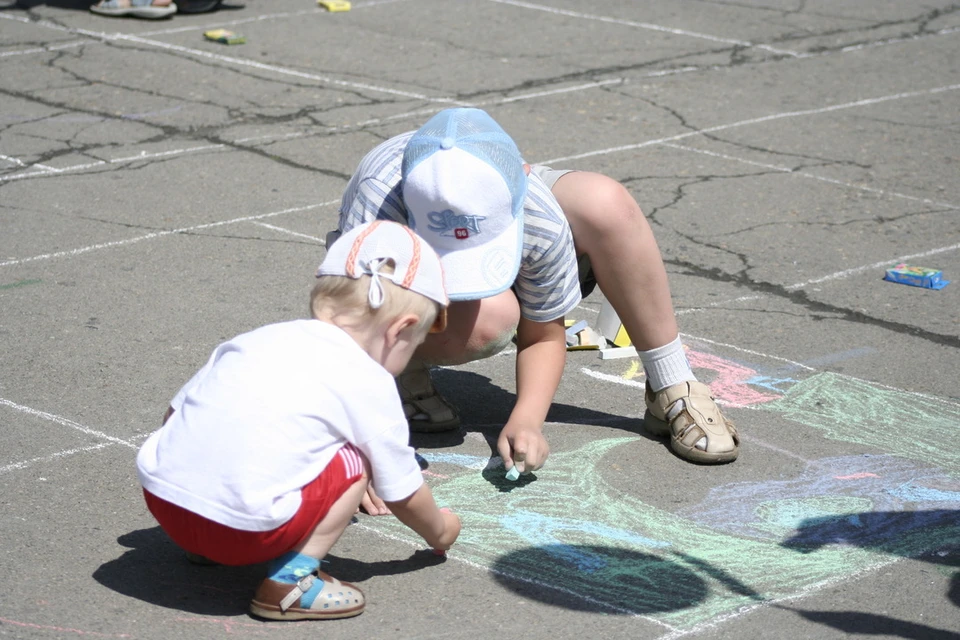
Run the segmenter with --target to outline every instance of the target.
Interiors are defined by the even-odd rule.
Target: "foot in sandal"
[[[448,431],[458,428],[460,424],[460,418],[455,408],[437,392],[430,377],[429,370],[424,363],[412,360],[407,367],[396,379],[404,410],[411,431],[425,433]]]
[[[361,614],[365,607],[365,599],[362,591],[353,584],[342,582],[318,570],[292,582],[267,578],[262,581],[250,605],[250,612],[259,617],[272,620],[315,620],[345,618]]]
[[[731,462],[737,458],[739,451],[739,439],[735,426],[721,414],[707,386],[697,381],[689,381],[654,392],[647,384],[645,395],[647,410],[644,417],[644,427],[654,435],[670,435],[671,449],[682,458],[699,463],[712,464]]]
[[[160,19],[169,17],[177,12],[177,5],[169,0],[121,0],[104,0],[90,7],[90,11],[97,14],[114,17],[122,17],[126,16],[147,19]]]

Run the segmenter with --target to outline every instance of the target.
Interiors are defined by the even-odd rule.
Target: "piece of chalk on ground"
[[[351,3],[346,0],[318,0],[318,6],[326,9],[330,12],[334,12],[349,11],[351,8]]]
[[[511,481],[515,481],[520,477],[520,472],[515,464],[510,470],[508,470],[505,476],[507,480]]]
[[[217,42],[230,45],[245,43],[245,37],[235,33],[226,29],[215,29],[206,31],[203,34],[206,39]]]
[[[615,348],[599,349],[600,358],[605,360],[612,359],[618,359],[632,357],[637,357],[637,352],[635,347],[619,347]]]
[[[437,549],[433,549],[433,554],[439,556],[446,556],[446,552],[445,550]]]

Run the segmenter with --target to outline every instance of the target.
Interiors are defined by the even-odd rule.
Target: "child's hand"
[[[456,540],[461,530],[461,522],[459,517],[447,508],[440,509],[444,524],[444,530],[434,548],[435,550],[442,551],[448,550]]]
[[[519,425],[508,422],[501,432],[498,439],[497,448],[507,470],[514,466],[522,473],[526,473],[538,470],[543,466],[549,454],[549,446],[540,428],[523,425]]]
[[[363,511],[370,515],[390,515],[391,511],[384,501],[378,497],[370,484],[361,499],[357,512]]]

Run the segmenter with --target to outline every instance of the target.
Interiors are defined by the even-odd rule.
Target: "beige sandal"
[[[359,615],[365,609],[365,597],[361,590],[351,583],[342,582],[321,571],[317,571],[302,578],[295,584],[280,582],[268,578],[263,580],[258,588],[250,606],[251,613],[259,617],[272,620],[311,620],[344,618]]]
[[[455,408],[437,392],[431,380],[428,368],[424,363],[411,361],[407,368],[396,378],[398,390],[403,404],[403,408],[411,431],[427,433],[447,431],[459,428],[460,418]]]
[[[648,383],[646,387],[645,400],[647,408],[644,418],[644,427],[654,435],[671,435],[671,449],[681,457],[695,462],[711,464],[730,462],[737,458],[739,451],[739,437],[734,424],[722,415],[707,386],[697,381],[688,381],[654,393]]]

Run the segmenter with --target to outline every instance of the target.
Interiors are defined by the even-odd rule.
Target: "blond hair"
[[[337,316],[344,316],[359,322],[389,320],[408,313],[416,315],[419,319],[416,330],[426,332],[433,323],[442,306],[427,297],[399,286],[386,278],[380,278],[384,293],[384,300],[379,308],[373,309],[370,305],[368,297],[371,284],[371,275],[362,275],[357,279],[344,276],[324,275],[319,278],[311,293],[310,300],[310,310],[314,318],[320,317],[325,311]],[[387,263],[380,268],[380,273],[385,275],[394,273],[393,263]]]

